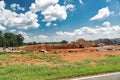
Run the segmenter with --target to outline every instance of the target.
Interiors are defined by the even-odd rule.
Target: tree
[[[67,44],[68,42],[69,41],[63,40],[59,43],[62,44]]]
[[[15,34],[11,33],[7,32],[9,33],[4,33],[5,41],[5,43],[7,47],[12,46],[17,46],[18,45],[17,40],[17,38]]]
[[[2,33],[2,31],[0,31],[0,46],[3,46],[5,42],[4,37]]]
[[[9,32],[3,34],[0,30],[0,46],[3,47],[8,47],[19,46],[23,45],[24,37],[20,34],[17,35]]]
[[[37,45],[38,43],[34,41],[33,44],[33,45]]]
[[[0,31],[0,35],[2,35],[2,31]]]
[[[23,45],[24,38],[21,34],[17,34],[19,35],[16,35],[18,44],[19,46]]]

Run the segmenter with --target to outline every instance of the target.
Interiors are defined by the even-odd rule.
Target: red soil
[[[22,50],[29,50],[29,49],[35,52],[33,53],[40,57],[42,57],[41,54],[37,54],[37,51],[35,50],[45,49],[50,51],[50,53],[46,53],[47,56],[49,57],[53,57],[55,55],[59,55],[63,58],[62,59],[68,62],[74,62],[83,60],[88,59],[94,59],[94,60],[106,58],[108,56],[115,55],[119,55],[120,57],[120,50],[98,50],[98,47],[81,48],[67,49],[49,49],[51,48],[46,49],[46,47],[42,47],[42,48],[39,46],[35,47],[37,46],[30,47],[32,46],[28,47],[22,48]],[[28,61],[29,56],[28,56],[24,54],[17,55],[13,54],[12,53],[13,58],[9,61],[9,65],[20,64],[35,65],[39,65],[43,64],[52,65],[52,66],[57,65],[59,64],[54,64],[54,65],[51,63],[50,62],[42,61],[38,59],[29,59]],[[50,54],[53,52],[57,52],[57,54]],[[93,63],[91,63],[92,66],[93,64],[93,66],[97,64]]]

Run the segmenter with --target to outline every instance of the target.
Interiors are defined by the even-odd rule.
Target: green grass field
[[[78,62],[71,63],[65,64],[58,66],[52,66],[42,65],[38,66],[28,65],[21,65],[5,66],[0,66],[0,80],[56,80],[64,78],[78,77],[83,76],[93,75],[96,74],[100,74],[112,72],[116,72],[120,71],[120,56],[108,56],[107,58],[99,60],[86,60]],[[7,54],[1,54],[0,57],[1,59],[0,60],[4,60],[6,58],[9,58]],[[32,56],[36,58],[38,57],[32,55],[31,53],[30,56]],[[91,65],[91,63],[95,63],[95,65]],[[42,59],[45,60],[46,60],[46,59]],[[46,56],[44,57],[46,58]],[[3,56],[4,58],[2,58]]]

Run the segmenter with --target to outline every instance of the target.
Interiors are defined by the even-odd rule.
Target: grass
[[[50,62],[55,64],[60,63],[58,64],[63,63],[65,63],[64,59],[63,61],[60,55],[56,53],[47,53],[49,54],[45,53],[40,53],[36,54],[30,53],[32,54],[28,54],[31,58],[38,59],[43,61]],[[39,54],[40,54],[40,55],[39,56]],[[51,54],[52,54],[52,55],[51,56]]]
[[[74,77],[85,76],[97,74],[107,73],[111,72],[115,72],[120,71],[120,56],[110,56],[106,58],[101,60],[86,60],[78,62],[70,63],[66,65],[58,66],[56,67],[43,65],[37,66],[28,65],[30,66],[25,65],[21,65],[7,66],[1,66],[0,69],[0,80],[57,80],[63,78],[69,78]],[[42,59],[43,60],[53,61],[58,60],[56,56],[61,57],[59,56],[57,55],[59,54],[53,54],[55,55],[51,57],[56,57],[56,58],[50,58],[45,54],[42,55]],[[40,59],[41,59],[40,57],[38,57],[35,55],[31,53],[29,54],[27,54],[35,58]],[[9,54],[3,54],[1,55],[0,56],[7,58]],[[96,66],[91,65],[92,62],[95,62],[96,64]],[[59,63],[61,60],[61,58],[59,62],[59,60],[55,63]]]
[[[18,55],[23,54],[31,54],[33,52],[21,52],[15,53],[17,52],[13,53],[3,52],[0,52],[0,61],[5,61],[6,59],[6,61],[14,57],[12,56],[10,55],[12,54]]]
[[[65,61],[64,61],[58,53],[53,53],[55,52],[51,53],[40,53],[26,52],[12,53],[2,52],[4,53],[0,53],[0,65],[1,67],[3,63],[4,64],[8,66],[13,62],[13,58],[14,60],[15,61],[20,62],[22,64],[26,62],[27,61],[38,60],[40,62],[44,62],[42,63],[46,62],[51,64],[62,65],[67,62]],[[31,64],[33,64],[32,62]]]

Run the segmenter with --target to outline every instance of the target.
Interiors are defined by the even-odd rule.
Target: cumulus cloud
[[[39,0],[35,0],[35,3],[31,3],[33,4],[30,6],[31,11],[34,12],[41,12],[41,13],[44,17],[45,18],[41,21],[47,22],[47,24],[53,22],[51,21],[62,20],[66,20],[66,19],[68,15],[67,14],[67,10],[73,11],[74,9],[74,5],[70,4],[67,4],[66,6],[58,4],[59,0],[45,0],[47,1]]]
[[[7,28],[1,25],[0,26],[0,30],[2,31],[6,29]]]
[[[64,4],[63,2],[64,5],[73,3],[73,0],[64,0]]]
[[[25,38],[24,42],[35,42],[33,41],[38,42],[47,42],[48,40],[48,36],[44,35],[42,35],[32,36],[25,32],[21,31],[20,31],[16,34],[20,34]]]
[[[3,10],[5,8],[5,4],[4,1],[0,1],[0,10]]]
[[[44,17],[43,21],[48,22],[59,20],[66,20],[67,16],[67,12],[66,11],[67,9],[71,9],[71,6],[66,5],[68,6],[61,6],[58,4],[54,5],[56,6],[51,6],[49,7],[40,14],[44,15]]]
[[[23,13],[18,14],[18,13],[10,11],[12,10],[5,9],[5,2],[4,1],[0,1],[0,24],[4,25],[2,26],[11,27],[15,27],[21,29],[37,28],[41,25],[39,24],[38,23],[38,15],[30,11],[27,12],[23,14]]]
[[[49,22],[45,25],[48,27],[52,24]]]
[[[75,7],[75,5],[69,4],[66,5],[66,10],[74,11]]]
[[[50,6],[57,4],[59,0],[45,0],[47,1],[41,0],[35,0],[35,3],[32,3],[32,5],[30,7],[31,10],[35,12],[39,11],[43,11],[49,7]]]
[[[31,41],[33,38],[30,39],[30,37],[26,32],[20,31],[16,34],[21,34],[24,38],[25,39],[24,42],[31,42]]]
[[[89,27],[83,27],[79,29],[77,29],[71,32],[64,32],[62,31],[56,32],[58,40],[60,39],[62,40],[66,39],[65,40],[71,41],[75,40],[79,38],[83,38],[87,40],[93,40],[101,38],[116,38],[120,36],[120,25],[112,26],[111,27],[109,23],[109,27],[102,26],[93,28]]]
[[[56,22],[54,25],[53,23],[53,26],[57,26]]]
[[[13,33],[16,32],[16,29],[12,29],[12,30],[9,31]]]
[[[83,4],[83,1],[81,0],[78,1],[80,2],[78,3]]]
[[[46,21],[49,22],[54,21],[58,19],[61,20],[65,20],[67,16],[66,9],[64,6],[61,6],[58,4],[54,6],[51,6],[41,13],[43,16],[44,14],[44,20],[42,21]]]
[[[41,25],[38,22],[38,16],[37,12],[38,12],[45,17],[44,18],[42,21],[46,22],[46,26],[50,26],[52,23],[52,21],[61,20],[66,20],[67,16],[67,10],[73,11],[74,5],[70,4],[69,4],[65,6],[64,5],[62,6],[58,4],[59,0],[45,0],[47,1],[41,0],[35,0],[35,3],[32,3],[30,7],[30,10],[24,13],[19,13],[19,14],[16,12],[5,8],[5,4],[6,5],[4,1],[0,1],[0,25],[2,25],[6,27],[14,27],[20,29],[24,29],[37,28]],[[11,4],[11,8],[14,10],[23,10],[25,9],[18,4]]]
[[[44,35],[39,35],[34,37],[33,36],[34,41],[39,42],[47,42],[48,36]]]
[[[16,3],[10,5],[10,6],[12,10],[17,11],[15,10],[20,10],[24,11],[25,9],[26,8],[22,7],[18,4],[14,4]]]
[[[111,23],[107,21],[108,22],[105,22],[101,25],[108,27],[112,24]]]
[[[38,42],[42,42],[57,41],[66,40],[71,41],[78,40],[76,39],[82,38],[88,40],[93,40],[101,38],[118,38],[120,35],[120,25],[111,26],[110,23],[111,22],[104,22],[101,26],[97,27],[82,27],[78,29],[74,30],[70,32],[59,31],[55,33],[57,34],[53,36],[42,35],[38,35],[34,36],[34,37],[27,33],[20,31],[18,33],[23,35],[25,37],[25,41],[23,42],[31,42],[35,41]]]
[[[100,9],[96,15],[94,17],[90,18],[91,22],[93,20],[99,20],[104,19],[110,16],[110,12],[108,7],[107,7]]]

